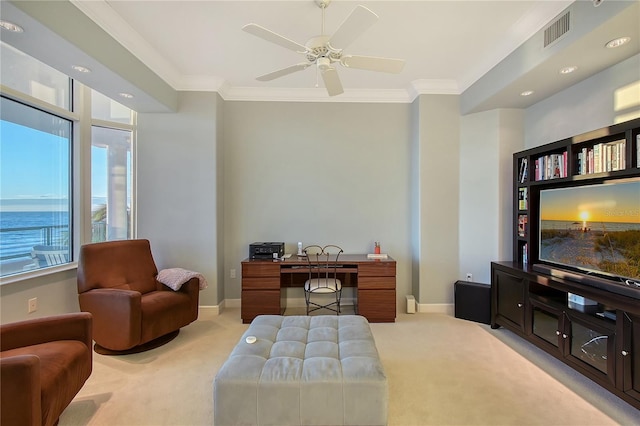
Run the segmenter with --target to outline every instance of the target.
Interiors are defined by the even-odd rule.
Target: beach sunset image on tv
[[[640,280],[640,180],[631,180],[596,185],[540,190],[540,260],[589,272],[602,273],[616,277]]]

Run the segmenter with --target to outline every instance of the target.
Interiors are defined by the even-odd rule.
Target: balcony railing
[[[32,252],[35,246],[62,247],[69,247],[69,225],[55,225],[53,226],[39,226],[8,228],[0,229],[0,268],[2,276],[22,271],[32,260]],[[106,222],[94,222],[92,225],[92,242],[106,241]]]

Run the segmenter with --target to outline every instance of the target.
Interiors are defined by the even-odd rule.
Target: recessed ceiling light
[[[529,96],[533,94],[534,92],[535,91],[528,90],[527,91],[523,91],[521,94],[521,96]]]
[[[76,71],[83,73],[90,73],[91,71],[90,69],[83,66],[77,65],[73,65],[72,68]]]
[[[569,74],[577,70],[577,66],[570,66],[560,69],[560,74]]]
[[[118,94],[120,95],[118,96],[124,97],[122,98],[130,99],[135,97],[131,94],[123,92],[122,92]]]
[[[23,28],[15,24],[8,21],[2,20],[0,20],[0,27],[7,30],[12,32],[21,33],[23,32]]]
[[[615,48],[623,45],[629,42],[632,39],[629,37],[621,37],[610,41],[604,45],[608,48]]]

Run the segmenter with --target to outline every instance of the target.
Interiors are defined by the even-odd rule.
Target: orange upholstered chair
[[[94,348],[98,353],[112,354],[138,352],[156,347],[169,341],[177,335],[180,328],[196,320],[198,316],[199,282],[198,278],[192,278],[176,291],[157,281],[158,271],[152,256],[149,240],[141,239],[103,242],[81,246],[78,268],[77,282],[80,309],[93,314],[93,337],[96,344]]]
[[[92,373],[92,319],[90,314],[82,312],[40,318],[0,325],[0,424],[5,425],[49,426],[57,424],[59,417],[82,387]]]

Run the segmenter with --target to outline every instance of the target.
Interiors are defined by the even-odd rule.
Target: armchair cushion
[[[3,325],[0,329],[0,344],[1,424],[53,425],[87,380],[92,370],[92,358],[91,315],[87,313],[74,313],[36,319]]]

